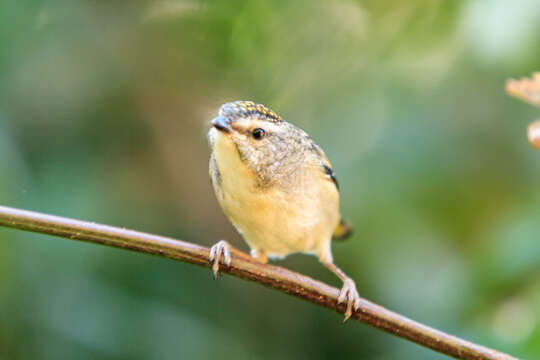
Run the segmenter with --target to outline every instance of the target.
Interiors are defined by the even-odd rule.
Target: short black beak
[[[230,125],[231,124],[230,120],[222,116],[218,116],[211,121],[212,126],[221,131],[226,132],[230,132],[232,129]]]

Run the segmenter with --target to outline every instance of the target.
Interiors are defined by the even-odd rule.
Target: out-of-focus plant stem
[[[536,72],[529,78],[524,77],[518,80],[510,79],[506,81],[505,91],[510,95],[520,99],[531,104],[532,105],[540,107],[540,72]]]
[[[63,237],[70,239],[111,246],[165,257],[210,268],[212,264],[209,260],[209,249],[195,244],[160,236],[124,229],[33,212],[0,206],[0,226]],[[416,322],[368,301],[362,298],[360,308],[351,318],[457,359],[516,359],[511,356],[461,339]],[[345,306],[337,305],[338,289],[321,282],[278,266],[259,263],[238,250],[232,249],[232,265],[220,269],[225,273],[253,281],[344,314]]]
[[[505,89],[508,94],[529,103],[529,104],[540,107],[540,72],[536,72],[529,78],[524,77],[519,80],[509,79],[506,83]],[[527,136],[530,144],[540,150],[540,120],[537,120],[530,124],[527,129]]]

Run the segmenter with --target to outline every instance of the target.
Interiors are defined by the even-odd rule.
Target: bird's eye
[[[253,130],[252,135],[254,139],[258,140],[262,139],[265,135],[265,131],[261,128],[257,128]]]

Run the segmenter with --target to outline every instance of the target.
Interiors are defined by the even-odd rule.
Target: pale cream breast
[[[331,234],[339,219],[339,196],[335,186],[319,167],[300,164],[294,179],[284,187],[276,185],[263,189],[257,186],[256,174],[243,163],[233,142],[227,135],[212,129],[209,134],[212,150],[213,161],[219,176],[211,176],[219,202],[225,213],[252,249],[263,250],[270,256],[284,256],[296,252],[312,253],[323,258],[331,258],[330,249]]]

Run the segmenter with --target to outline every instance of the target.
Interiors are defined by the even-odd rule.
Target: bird
[[[286,121],[264,105],[249,101],[234,101],[223,104],[219,109],[218,116],[211,120],[208,135],[210,151],[209,172],[213,188],[222,210],[249,247],[251,256],[264,264],[270,259],[281,259],[293,253],[302,253],[316,256],[320,262],[337,276],[343,283],[336,303],[346,303],[345,322],[352,314],[352,309],[358,311],[360,304],[360,298],[354,281],[334,263],[331,248],[332,239],[340,239],[351,235],[351,226],[341,218],[339,207],[339,185],[329,160],[323,151],[305,131]],[[210,248],[209,258],[213,265],[214,278],[216,278],[220,265],[229,266],[231,262],[231,245],[222,239]]]

